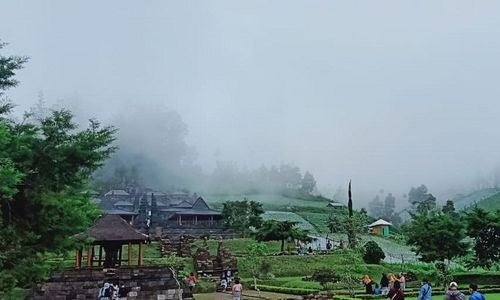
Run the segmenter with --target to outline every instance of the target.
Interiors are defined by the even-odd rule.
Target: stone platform
[[[97,299],[98,291],[102,287],[104,282],[116,282],[124,285],[131,290],[127,299],[136,300],[183,299],[183,288],[173,275],[171,270],[167,267],[136,267],[128,268],[125,267],[116,269],[104,271],[103,269],[68,269],[58,274],[56,274],[46,283],[34,289],[32,295],[26,299],[35,300],[72,300]],[[185,294],[184,299],[191,299],[191,295]]]

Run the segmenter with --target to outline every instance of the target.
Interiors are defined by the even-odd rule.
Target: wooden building
[[[372,234],[384,236],[386,237],[390,235],[390,226],[392,226],[392,224],[382,219],[380,219],[375,222],[369,225],[368,224],[369,232]]]

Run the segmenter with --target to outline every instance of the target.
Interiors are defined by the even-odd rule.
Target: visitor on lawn
[[[377,284],[375,284],[375,287],[373,293],[375,295],[381,295],[381,289],[379,285]]]
[[[240,279],[235,279],[235,283],[232,288],[233,300],[241,300],[241,296],[242,294],[243,288],[239,280]]]
[[[368,276],[370,275],[365,275],[363,279],[363,283],[365,287],[365,293],[368,294],[372,294],[373,292],[373,280]]]
[[[397,281],[398,281],[396,277],[393,273],[389,273],[387,276],[389,281],[389,290],[393,288],[394,287],[394,283]]]
[[[328,253],[332,248],[332,244],[330,240],[328,240],[326,244],[326,249]]]
[[[400,287],[400,285],[399,281],[395,281],[394,285],[393,286],[389,292],[387,296],[389,298],[392,300],[404,300],[404,294]]]
[[[405,286],[406,280],[404,275],[402,274],[404,273],[399,273],[398,277],[398,281],[399,281],[401,287],[400,287],[403,292],[405,290]]]
[[[381,294],[383,295],[387,295],[389,291],[388,284],[389,286],[389,281],[387,275],[384,273],[382,273],[382,277],[380,281],[381,290]]]
[[[314,250],[313,252],[312,246],[309,246],[307,251],[308,253],[308,255],[314,255]]]
[[[421,286],[417,300],[431,300],[432,296],[432,288],[429,284],[428,280],[425,277],[422,281],[422,286]]]
[[[196,284],[197,279],[193,272],[192,271],[188,277],[188,285],[191,292],[192,292]]]
[[[478,287],[476,284],[470,284],[469,289],[469,291],[470,295],[469,300],[485,300],[485,296],[479,292],[477,291]]]
[[[458,284],[455,282],[451,282],[446,292],[445,293],[444,300],[466,300],[465,295],[458,290]]]

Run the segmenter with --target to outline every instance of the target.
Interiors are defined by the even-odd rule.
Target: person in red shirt
[[[191,272],[187,279],[188,279],[188,285],[191,292],[192,292],[196,284],[196,281],[197,279],[193,272]]]

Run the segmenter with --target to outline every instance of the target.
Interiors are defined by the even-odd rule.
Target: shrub
[[[327,283],[332,283],[337,282],[340,280],[340,276],[334,273],[331,269],[325,268],[318,268],[320,269],[316,269],[311,277],[312,280],[317,281],[325,288]]]
[[[363,260],[367,263],[375,264],[379,264],[381,260],[385,258],[385,255],[383,251],[378,244],[374,241],[369,241],[365,244],[364,248],[365,251],[363,256]]]

